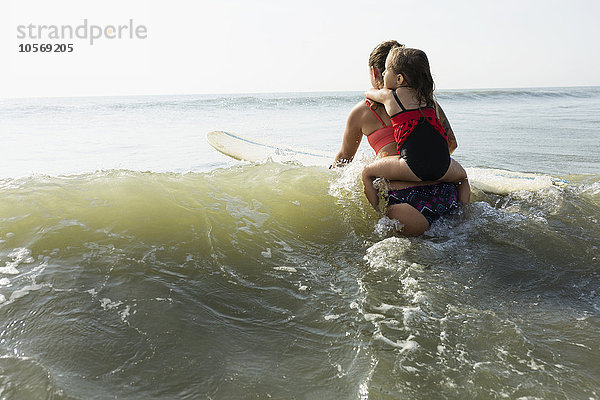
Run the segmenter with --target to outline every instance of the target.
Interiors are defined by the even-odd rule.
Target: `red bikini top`
[[[385,124],[379,116],[371,107],[371,103],[367,99],[365,101],[370,110],[376,117],[383,126],[367,136],[368,141],[371,147],[372,147],[376,154],[385,146],[390,143],[395,142],[394,131],[393,126],[389,126]]]

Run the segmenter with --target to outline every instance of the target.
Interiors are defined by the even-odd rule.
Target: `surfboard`
[[[500,194],[506,194],[521,191],[537,191],[554,186],[563,187],[567,185],[568,181],[543,174],[516,172],[498,169],[478,168],[465,168],[468,176],[470,185],[475,187],[485,192]]]
[[[264,142],[237,134],[221,131],[213,131],[207,133],[206,137],[209,144],[220,152],[235,159],[256,162],[270,159],[277,162],[286,161],[295,161],[308,166],[330,166],[334,159],[334,155],[326,152],[303,149],[295,147]],[[515,172],[506,170],[485,168],[465,168],[468,175],[471,186],[488,193],[505,194],[521,191],[536,191],[555,186],[566,186],[567,181],[543,174]]]
[[[221,153],[238,160],[251,161],[265,161],[269,159],[276,161],[296,161],[308,166],[328,166],[332,164],[334,156],[329,153],[313,150],[308,150],[297,148],[292,146],[280,145],[264,142],[251,138],[240,135],[222,131],[213,131],[207,133],[206,137],[209,144]]]

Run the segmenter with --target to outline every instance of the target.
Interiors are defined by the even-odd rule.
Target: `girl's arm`
[[[435,103],[436,109],[436,113],[441,124],[445,131],[446,131],[449,143],[449,150],[451,155],[455,151],[458,146],[457,141],[451,126],[443,110],[437,101]]]
[[[391,116],[396,114],[401,111],[401,110],[397,103],[393,97],[393,91],[389,89],[370,89],[365,92],[365,95],[367,99],[380,103],[384,105],[387,113]]]
[[[372,88],[368,90],[365,93],[366,98],[372,101],[374,101],[385,105],[388,100],[392,97],[392,90],[388,89],[376,89]]]

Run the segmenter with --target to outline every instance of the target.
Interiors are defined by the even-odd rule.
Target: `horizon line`
[[[131,94],[113,94],[69,95],[58,96],[54,95],[40,96],[12,96],[4,97],[0,96],[0,100],[17,100],[40,99],[56,99],[79,98],[97,98],[120,97],[161,97],[184,96],[213,96],[236,95],[240,96],[249,95],[266,95],[289,94],[312,94],[335,93],[359,93],[363,90],[301,90],[297,91],[282,91],[248,92],[230,92],[182,93],[161,93]],[[468,91],[490,91],[513,90],[548,89],[590,88],[600,87],[600,85],[573,85],[571,86],[541,86],[519,87],[496,87],[464,88],[452,88],[436,89],[435,92]]]

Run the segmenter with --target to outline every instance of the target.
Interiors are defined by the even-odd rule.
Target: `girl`
[[[365,93],[367,99],[383,104],[391,118],[399,155],[382,158],[364,168],[362,175],[366,196],[375,209],[378,209],[378,193],[373,181],[379,176],[387,179],[418,182],[423,181],[437,181],[457,183],[466,183],[467,175],[461,165],[450,157],[448,138],[436,114],[433,96],[433,82],[427,57],[423,51],[404,47],[395,47],[390,52],[386,60],[386,68],[383,75],[384,89],[371,89]],[[463,204],[468,202],[470,194],[469,185],[462,184],[459,189],[458,198]]]

